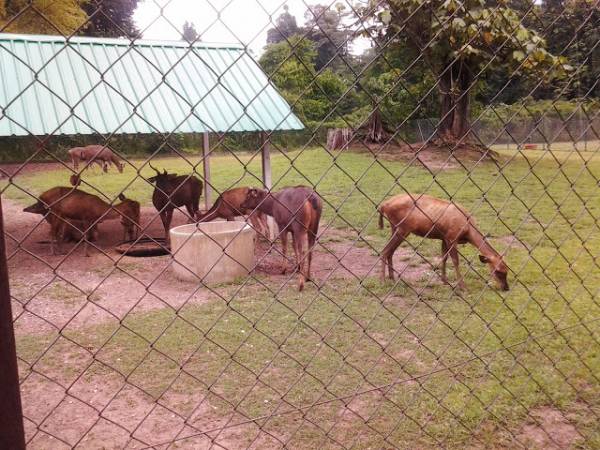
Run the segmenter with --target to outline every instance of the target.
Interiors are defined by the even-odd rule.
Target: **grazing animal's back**
[[[457,238],[461,238],[470,228],[470,224],[474,225],[474,221],[464,208],[457,204],[448,201],[423,194],[406,194],[390,198],[382,203],[379,208],[380,213],[388,219],[394,226],[398,226],[420,236],[428,236],[434,238],[441,238],[450,234]]]
[[[241,205],[245,200],[250,188],[248,187],[236,187],[221,193],[211,208],[205,213],[198,216],[198,221],[209,221],[219,217],[231,220],[237,216],[244,215],[247,211]]]
[[[96,196],[79,190],[68,187],[55,187],[44,193],[40,196],[40,199],[54,209],[58,209],[61,215],[78,220],[95,221],[111,207],[108,204]]]
[[[287,215],[292,215],[297,211],[301,210],[308,201],[314,209],[319,209],[321,200],[311,188],[304,186],[298,186],[294,187],[289,187],[281,190],[274,194],[276,200],[275,205]]]

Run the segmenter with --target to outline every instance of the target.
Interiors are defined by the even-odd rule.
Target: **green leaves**
[[[0,0],[0,26],[11,23],[2,31],[20,33],[51,34],[61,33],[67,35],[86,25],[88,17],[82,7],[88,0],[57,0],[53,1],[41,0]]]
[[[519,50],[516,50],[512,52],[512,58],[517,61],[522,61],[524,60],[526,55],[525,54],[523,51]]]
[[[392,18],[391,13],[389,10],[383,10],[379,15],[379,17],[382,23],[386,25],[389,25],[391,21]]]

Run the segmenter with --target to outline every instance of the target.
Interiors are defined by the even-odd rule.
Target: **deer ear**
[[[126,199],[126,198],[124,194],[120,193],[118,197],[120,201],[125,201]]]
[[[479,258],[482,263],[486,264],[490,262],[490,261],[487,257],[483,255],[479,255]]]

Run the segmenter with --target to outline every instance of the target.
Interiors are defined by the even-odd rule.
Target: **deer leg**
[[[311,280],[311,276],[312,256],[315,245],[317,235],[312,231],[314,230],[309,230],[307,233],[308,246],[307,250],[308,254],[307,280]]]
[[[446,268],[446,265],[449,253],[448,249],[448,245],[446,241],[442,239],[442,243],[441,245],[442,249],[441,270],[441,278],[444,283],[448,283]]]
[[[90,257],[89,246],[89,231],[91,231],[91,229],[92,223],[85,223],[85,222],[81,224],[82,230],[81,228],[83,243],[84,241],[84,253],[86,257]]]
[[[56,240],[58,233],[58,218],[54,217],[52,221],[50,221],[51,228],[50,233],[50,238],[51,252],[53,256],[56,256],[57,252],[56,251]]]
[[[306,263],[304,260],[303,246],[303,242],[307,237],[306,230],[301,230],[303,231],[298,232],[293,235],[293,241],[295,254],[297,262],[298,270],[298,290],[302,291],[304,287],[304,284],[307,279],[305,271]]]
[[[262,213],[260,213],[257,217],[257,219],[260,225],[261,233],[268,241],[270,239],[268,223],[267,222],[267,216]]]
[[[168,210],[167,210],[160,213],[161,221],[162,221],[165,232],[165,238],[167,245],[170,241],[170,237],[169,233],[171,221],[172,221],[173,211],[172,209]]]
[[[456,272],[457,284],[460,289],[465,289],[465,284],[463,279],[460,273],[459,266],[459,257],[457,248],[456,243],[451,244],[449,252]]]
[[[385,280],[385,274],[386,264],[388,267],[390,280],[394,281],[393,256],[395,252],[398,247],[403,241],[405,237],[395,228],[389,242],[386,245],[383,250],[381,255],[382,263],[382,271],[381,278],[383,283]]]
[[[253,214],[250,214],[247,220],[256,232],[260,235],[261,235],[263,230],[261,229],[261,225],[257,219]]]
[[[166,230],[166,236],[167,242],[171,243],[170,242],[170,233],[169,233],[171,225],[174,212],[173,208],[172,210],[171,208],[168,212],[167,210],[167,218],[165,232]]]
[[[188,215],[188,224],[191,223],[195,223],[195,219],[196,215],[194,211],[193,204],[189,203],[185,205]]]
[[[282,250],[283,260],[282,274],[285,274],[287,271],[288,262],[287,255],[287,248],[288,232],[284,231],[281,235]]]

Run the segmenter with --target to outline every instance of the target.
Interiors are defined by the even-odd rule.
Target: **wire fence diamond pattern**
[[[65,31],[65,22],[39,2],[0,8],[2,77],[0,186],[12,316],[0,317],[14,328],[25,442],[28,448],[600,448],[599,222],[598,47],[599,4],[592,2],[435,2],[419,0],[346,1],[320,5],[252,0],[258,16],[266,18],[249,41],[227,20],[242,0],[202,2],[211,19],[178,42],[86,37],[90,24],[102,19],[119,36],[142,36],[159,20],[181,33],[169,10],[174,2],[150,2],[158,16],[133,35],[116,16],[111,2],[97,0],[87,5],[87,20]],[[223,45],[203,42],[215,27],[227,32],[234,43]],[[93,144],[114,156],[69,154],[66,150]],[[35,22],[53,36],[12,35]],[[159,256],[132,257],[129,253],[144,245]],[[123,242],[122,229],[135,222],[135,239]],[[258,57],[251,50],[266,34],[268,43]],[[291,15],[297,7],[306,11],[304,27]],[[251,268],[241,262],[240,251],[251,255]],[[241,251],[239,243],[249,235],[252,243]],[[107,161],[124,162],[121,172]],[[69,157],[84,159],[76,169]],[[238,275],[223,279],[227,267]]]

